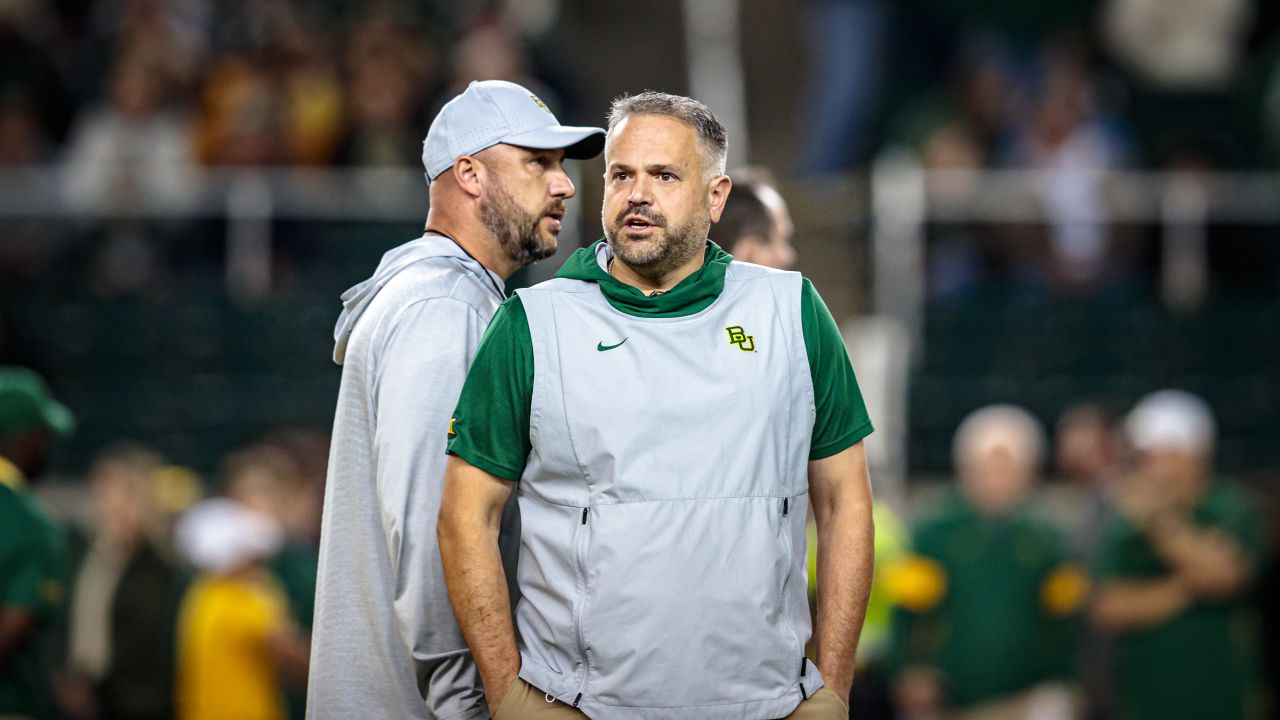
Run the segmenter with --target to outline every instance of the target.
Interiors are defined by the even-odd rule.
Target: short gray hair
[[[953,439],[952,455],[954,464],[960,466],[973,451],[986,451],[995,446],[1004,446],[1016,453],[1020,451],[1033,467],[1038,467],[1043,460],[1047,444],[1043,430],[1035,417],[1022,407],[1006,404],[997,404],[984,407],[969,414],[960,424]]]
[[[612,101],[608,118],[608,139],[622,121],[633,115],[659,115],[673,118],[695,129],[703,152],[704,170],[708,176],[725,174],[728,138],[726,128],[705,104],[688,97],[653,91],[645,91],[634,95],[622,95]]]

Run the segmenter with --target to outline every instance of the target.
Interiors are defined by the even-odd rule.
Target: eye
[[[536,156],[530,161],[542,167],[548,167],[550,163],[549,159],[545,156]]]
[[[661,172],[658,176],[661,181],[666,182],[672,182],[678,179],[675,175],[669,172]]]
[[[630,174],[625,171],[615,171],[612,176],[612,179],[616,181],[624,181],[630,178]]]

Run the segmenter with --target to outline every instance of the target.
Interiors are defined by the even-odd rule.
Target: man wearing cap
[[[762,720],[770,718],[842,718],[870,582],[872,554],[871,498],[862,440],[872,428],[836,324],[809,282],[799,275],[734,261],[706,237],[729,195],[724,127],[705,105],[689,98],[648,91],[615,101],[611,110],[602,219],[607,239],[576,252],[552,280],[520,292],[503,305],[486,333],[459,400],[438,530],[449,591],[498,720],[573,718],[692,720]],[[519,602],[514,619],[507,603],[498,539],[501,510],[514,492],[521,508]],[[804,656],[811,626],[805,577],[806,507],[812,499],[820,543],[815,660]]]
[[[1100,584],[1091,615],[1098,627],[1115,635],[1116,715],[1119,720],[1241,719],[1252,716],[1248,703],[1254,671],[1251,662],[1248,592],[1262,560],[1265,533],[1246,496],[1211,477],[1216,431],[1213,415],[1203,400],[1180,390],[1163,390],[1144,397],[1126,418],[1125,431],[1137,457],[1137,465],[1121,491],[1119,516],[1105,532],[1097,570]]]
[[[503,283],[518,268],[554,253],[565,205],[576,192],[563,167],[562,160],[593,158],[603,148],[603,129],[561,126],[542,101],[520,85],[498,81],[475,82],[443,108],[428,130],[422,155],[431,194],[425,235],[387,253],[372,278],[346,291],[336,331],[335,361],[344,366],[335,422],[324,509],[307,709],[308,718],[488,718],[481,683],[452,613],[441,573],[435,526],[445,462],[444,445],[451,412],[482,333],[505,294]]]
[[[0,718],[22,720],[50,717],[55,714],[49,687],[49,634],[61,618],[69,567],[63,535],[29,490],[27,480],[38,478],[45,462],[49,443],[53,434],[70,434],[75,420],[68,409],[53,399],[43,381],[36,374],[24,368],[0,367]]]

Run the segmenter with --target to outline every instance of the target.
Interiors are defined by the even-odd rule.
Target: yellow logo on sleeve
[[[754,336],[746,334],[745,330],[740,326],[730,326],[725,328],[731,345],[737,345],[739,349],[745,352],[755,352]]]
[[[455,426],[456,418],[451,418],[449,423],[448,434],[451,437],[456,436]]]

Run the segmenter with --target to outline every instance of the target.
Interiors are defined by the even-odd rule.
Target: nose
[[[573,197],[576,193],[576,188],[565,171],[562,169],[552,175],[549,191],[552,196],[562,199],[568,199]]]
[[[645,174],[640,173],[631,184],[630,192],[627,199],[629,205],[648,205],[652,204],[652,196],[649,181]]]

